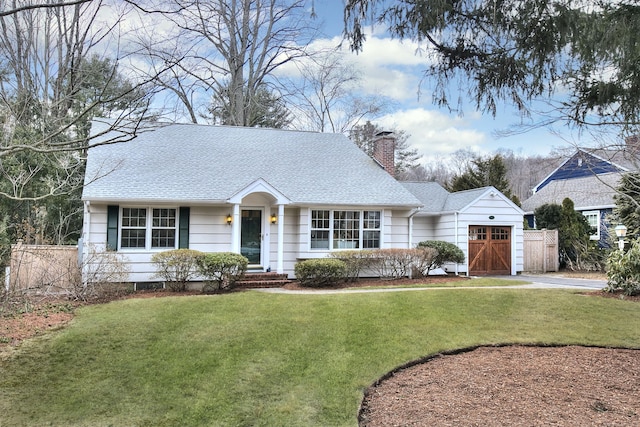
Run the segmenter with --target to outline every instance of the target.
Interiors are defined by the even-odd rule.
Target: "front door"
[[[473,275],[511,275],[511,228],[503,226],[470,226],[468,246],[469,250],[469,273]]]
[[[241,254],[247,258],[250,265],[261,265],[262,224],[262,211],[255,209],[243,209],[241,213]]]

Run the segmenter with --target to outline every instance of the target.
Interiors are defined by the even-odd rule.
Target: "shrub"
[[[82,281],[76,284],[71,291],[75,294],[70,296],[76,299],[86,300],[91,297],[95,298],[110,294],[119,289],[121,285],[129,280],[129,275],[130,271],[128,258],[121,254],[115,252],[99,249],[94,245],[89,245],[87,250],[83,257],[81,269],[82,269]]]
[[[338,251],[330,253],[328,257],[342,260],[345,264],[346,269],[345,276],[345,280],[352,282],[358,279],[362,270],[373,265],[376,261],[375,257],[376,257],[374,250],[346,250],[344,251]]]
[[[618,290],[622,290],[624,294],[630,296],[640,294],[640,242],[634,241],[627,253],[617,250],[611,251],[607,260],[607,286],[604,291],[612,292]]]
[[[424,271],[426,264],[431,262],[434,252],[423,248],[405,249],[401,249],[380,249],[373,251],[372,256],[375,261],[371,264],[372,269],[377,272],[378,276],[383,279],[397,279],[405,277],[411,277],[414,271]]]
[[[430,270],[440,267],[446,263],[455,263],[459,264],[465,262],[465,257],[463,251],[456,245],[448,242],[437,240],[431,240],[419,242],[417,246],[420,248],[431,248],[437,251],[426,271],[427,275]]]
[[[167,286],[170,290],[175,292],[184,291],[188,282],[194,278],[198,272],[197,267],[197,261],[204,253],[195,250],[185,249],[176,249],[153,254],[152,261],[156,266],[157,271],[155,277],[159,278],[165,281]]]
[[[324,258],[322,259],[311,259],[302,261],[297,263],[294,268],[295,274],[301,286],[306,287],[323,287],[334,286],[340,282],[345,280],[347,276],[347,264],[343,261],[339,259]]]
[[[203,290],[216,290],[231,289],[235,284],[239,280],[244,276],[248,265],[248,259],[240,254],[230,252],[207,253],[199,257],[197,263],[198,271],[208,283]]]
[[[417,278],[418,277],[425,277],[429,275],[429,273],[434,267],[435,262],[434,261],[438,255],[438,251],[436,249],[428,247],[417,247],[414,251],[414,257],[412,266],[411,277]]]

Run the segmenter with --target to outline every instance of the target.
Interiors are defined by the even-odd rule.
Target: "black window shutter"
[[[189,248],[189,231],[190,211],[190,207],[179,207],[179,248]]]
[[[117,240],[118,238],[118,229],[119,205],[109,205],[107,209],[107,250],[117,250],[118,244]]]

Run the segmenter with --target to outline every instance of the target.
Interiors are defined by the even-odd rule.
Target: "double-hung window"
[[[126,248],[174,249],[176,245],[176,209],[170,208],[122,208],[122,224],[120,233],[120,248]]]
[[[147,209],[143,208],[122,208],[121,248],[146,248],[146,225]]]
[[[591,229],[591,233],[590,238],[592,240],[600,240],[600,211],[596,210],[594,211],[586,211],[582,212],[583,216],[585,217]]]
[[[310,237],[311,249],[371,249],[380,247],[381,217],[381,211],[332,210],[311,210],[311,233]]]

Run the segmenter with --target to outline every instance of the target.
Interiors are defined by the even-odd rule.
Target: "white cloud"
[[[484,151],[487,138],[485,134],[471,128],[471,124],[461,118],[448,116],[436,111],[417,108],[416,109],[400,110],[374,121],[381,126],[401,130],[410,134],[408,142],[412,148],[417,148],[424,161],[432,160],[443,156],[447,156],[460,149],[470,149],[480,153]]]

